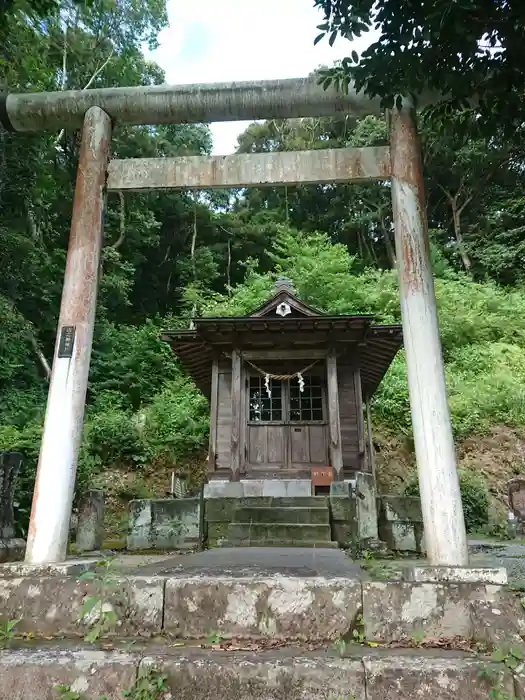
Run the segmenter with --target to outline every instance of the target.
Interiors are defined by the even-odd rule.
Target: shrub
[[[84,434],[85,448],[90,456],[99,459],[102,465],[107,466],[124,462],[140,463],[144,461],[144,452],[140,433],[134,420],[131,411],[117,408],[111,408],[103,412],[93,415],[86,424]]]
[[[483,477],[469,470],[463,469],[458,469],[458,472],[466,527],[468,532],[475,532],[480,530],[487,526],[489,522],[489,493],[487,485]],[[417,474],[415,474],[407,484],[404,490],[404,496],[419,497],[419,488]]]
[[[143,438],[148,461],[165,463],[173,466],[184,459],[201,452],[206,444],[209,428],[209,408],[206,400],[189,379],[181,376],[176,380],[170,382],[160,394],[144,410]]]

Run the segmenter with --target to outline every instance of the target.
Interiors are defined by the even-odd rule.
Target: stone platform
[[[133,569],[134,573],[144,575],[154,575],[225,576],[239,577],[254,576],[314,576],[360,578],[361,568],[345,555],[342,551],[329,548],[258,547],[232,548],[213,549],[182,556],[166,557],[153,563]],[[126,558],[122,557],[119,561],[123,565]]]

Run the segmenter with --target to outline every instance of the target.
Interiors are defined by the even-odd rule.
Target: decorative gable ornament
[[[289,304],[285,302],[281,302],[276,308],[276,314],[282,317],[284,317],[290,314],[291,312],[291,308]]]

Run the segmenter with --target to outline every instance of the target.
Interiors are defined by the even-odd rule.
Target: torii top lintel
[[[359,92],[350,84],[346,94],[331,86],[325,90],[314,75],[306,78],[207,84],[141,86],[33,93],[4,94],[0,99],[0,122],[9,131],[24,132],[79,128],[88,109],[95,106],[100,107],[117,123],[130,125],[151,125],[167,123],[190,123],[329,116],[336,114],[351,114],[357,116],[382,113],[380,100]],[[436,102],[436,95],[428,95],[418,99],[418,106]]]

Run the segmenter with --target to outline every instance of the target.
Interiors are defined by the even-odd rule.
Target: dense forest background
[[[101,283],[84,436],[78,472],[78,489],[92,483],[121,483],[114,474],[126,475],[121,498],[144,495],[147,489],[167,490],[169,484],[149,477],[182,470],[197,475],[207,443],[207,404],[158,337],[161,327],[187,327],[193,314],[227,315],[248,312],[269,296],[276,274],[290,276],[302,300],[332,313],[372,312],[379,322],[398,321],[400,317],[389,187],[384,182],[362,185],[333,185],[197,193],[113,194],[108,197]],[[461,464],[473,477],[485,479],[496,506],[508,477],[525,471],[525,443],[521,433],[525,420],[525,143],[519,130],[487,133],[472,110],[422,114],[420,124],[424,153],[428,215],[451,411]],[[16,135],[0,132],[0,449],[20,449],[27,457],[20,484],[17,511],[22,526],[28,514],[41,433],[63,278],[79,144],[79,133]],[[0,61],[0,79],[13,91],[57,90],[163,83],[163,70],[146,60],[141,50],[166,23],[164,0],[95,0],[88,6],[67,0],[50,7],[43,20],[15,0],[0,18],[3,51]],[[385,144],[386,122],[373,118],[349,118],[268,121],[251,125],[239,139],[239,153]],[[381,489],[404,489],[414,465],[404,356],[401,352],[372,402]],[[116,128],[112,149],[115,158],[208,154],[213,146],[207,124],[147,128]]]

